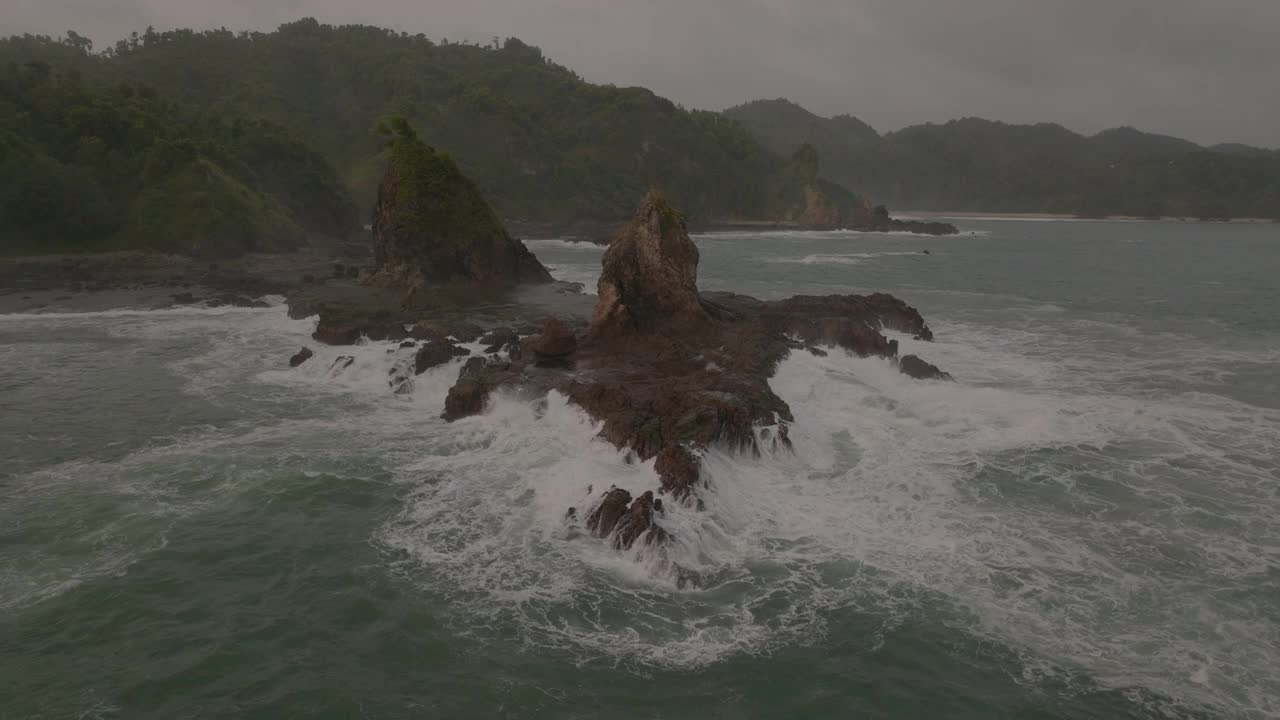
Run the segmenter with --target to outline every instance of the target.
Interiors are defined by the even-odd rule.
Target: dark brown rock
[[[416,323],[410,332],[411,336],[418,339],[443,340],[451,339],[464,343],[474,342],[484,331],[477,325],[463,321],[445,321],[423,320]]]
[[[542,359],[561,359],[573,354],[577,347],[577,339],[572,330],[557,318],[548,318],[545,322],[541,333],[533,337],[529,347],[533,353]]]
[[[443,341],[436,340],[428,342],[418,349],[414,357],[415,374],[421,374],[428,369],[447,363],[455,357],[469,355],[470,351],[465,348]]]
[[[363,336],[373,341],[401,341],[408,338],[409,334],[402,319],[387,311],[377,311],[367,314],[344,308],[327,307],[319,308],[319,318],[316,329],[311,336],[317,341],[331,345],[347,345],[356,344]]]
[[[587,517],[586,527],[594,536],[602,538],[609,536],[626,513],[632,500],[630,493],[624,489],[613,487],[605,493],[600,502]]]
[[[657,329],[696,326],[709,320],[698,295],[697,280],[698,250],[688,235],[685,219],[660,193],[650,192],[643,200],[632,220],[612,242],[602,261],[602,272],[598,285],[598,299],[591,322],[592,333],[605,335]]]
[[[477,377],[469,376],[459,380],[448,392],[442,417],[446,420],[451,422],[466,417],[479,414],[483,411],[492,388],[489,384]]]
[[[479,375],[488,363],[487,359],[481,356],[474,356],[465,361],[459,372],[459,379],[476,376]]]
[[[659,513],[661,506],[660,500],[655,500],[653,491],[647,491],[632,502],[626,512],[617,521],[613,531],[613,547],[618,550],[629,549],[638,541],[643,540],[645,545],[653,545],[669,541],[669,534],[654,522],[655,515]]]
[[[941,370],[936,366],[915,355],[905,355],[898,362],[898,368],[904,374],[916,379],[931,379],[952,380],[951,375]]]
[[[479,338],[479,343],[485,345],[484,351],[487,353],[497,353],[512,346],[518,345],[520,339],[518,333],[513,329],[508,327],[504,327],[489,331]]]
[[[289,366],[292,368],[296,368],[305,362],[313,356],[313,351],[309,348],[304,346],[289,359]]]
[[[660,478],[662,492],[670,494],[678,500],[685,500],[690,496],[700,477],[699,460],[685,447],[676,445],[666,447],[657,453],[654,467]]]

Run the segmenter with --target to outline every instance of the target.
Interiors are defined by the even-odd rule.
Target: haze
[[[644,86],[690,107],[719,109],[757,98],[786,97],[822,114],[852,113],[884,132],[910,124],[974,115],[1012,122],[1051,121],[1085,133],[1122,125],[1184,137],[1202,143],[1235,142],[1280,147],[1280,40],[1280,4],[1271,0],[993,0],[725,0],[600,2],[596,0],[364,0],[222,0],[6,0],[0,32],[59,34],[71,28],[92,37],[100,47],[150,24],[159,29],[181,27],[267,30],[309,14],[326,23],[368,23],[444,39],[488,42],[493,36],[515,36],[542,47],[548,56],[592,81]]]

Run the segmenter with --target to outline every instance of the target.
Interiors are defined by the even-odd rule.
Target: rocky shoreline
[[[621,488],[584,488],[589,504],[564,509],[565,532],[595,536],[619,552],[640,549],[680,584],[700,582],[668,552],[679,539],[662,521],[667,512],[704,512],[703,458],[714,448],[740,453],[791,452],[787,429],[797,413],[768,384],[779,363],[792,352],[842,352],[883,359],[914,379],[945,382],[950,376],[920,356],[902,356],[887,330],[930,341],[933,334],[918,310],[887,294],[808,296],[766,301],[727,292],[700,292],[697,283],[699,254],[684,216],[657,191],[646,195],[632,219],[607,244],[595,300],[574,285],[555,281],[523,243],[513,237],[456,166],[401,127],[393,145],[375,213],[371,252],[348,263],[321,249],[294,256],[256,256],[219,264],[188,257],[129,254],[25,259],[0,263],[0,282],[16,293],[45,286],[95,291],[117,287],[151,294],[161,305],[264,306],[257,295],[284,294],[291,318],[317,318],[313,341],[338,346],[381,340],[414,348],[413,362],[386,378],[389,393],[411,392],[413,375],[465,358],[439,412],[448,423],[484,412],[497,392],[535,399],[556,391],[601,424],[600,436],[635,462],[652,462],[657,482],[637,496]],[[295,368],[314,361],[314,350],[305,346],[280,363]]]
[[[466,356],[440,414],[449,422],[484,412],[494,393],[505,393],[534,399],[555,391],[602,424],[601,437],[638,462],[654,462],[656,485],[635,497],[621,488],[594,488],[589,506],[565,508],[566,531],[596,536],[620,552],[642,547],[682,585],[700,580],[672,559],[666,549],[677,539],[661,520],[674,502],[692,513],[703,511],[702,457],[712,448],[749,453],[789,451],[788,426],[796,413],[768,385],[779,362],[792,352],[826,353],[836,351],[886,359],[906,375],[923,380],[948,380],[948,374],[915,355],[899,357],[898,343],[883,334],[889,330],[931,341],[932,332],[917,310],[890,295],[799,296],[772,302],[731,293],[698,291],[698,252],[683,217],[659,194],[651,193],[605,252],[596,302],[586,312],[589,297],[542,284],[487,292],[487,304],[457,285],[429,288],[436,302],[422,307],[420,287],[411,306],[366,296],[365,304],[315,305],[296,293],[289,298],[292,315],[319,314],[315,341],[339,345],[369,340],[396,341],[417,347],[413,370],[416,374]],[[538,293],[570,300],[561,310],[529,301]],[[392,391],[405,386],[408,377],[388,378]],[[484,352],[473,354],[461,344],[481,343]],[[547,309],[538,326],[529,320]]]

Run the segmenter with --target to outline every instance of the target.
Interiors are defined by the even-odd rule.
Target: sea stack
[[[602,272],[598,285],[598,300],[593,313],[590,330],[597,335],[615,335],[635,331],[685,329],[705,323],[709,318],[700,299],[697,284],[698,249],[689,237],[685,219],[660,192],[650,191],[642,201],[632,220],[611,243],[602,261]]]
[[[513,238],[473,183],[462,173],[452,158],[423,143],[405,119],[395,117],[382,128],[390,138],[387,168],[379,186],[372,226],[375,263],[367,284],[410,291],[428,285],[477,284],[501,287],[524,283],[552,281],[549,272],[521,242]]]

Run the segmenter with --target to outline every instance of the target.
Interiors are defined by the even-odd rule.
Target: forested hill
[[[74,69],[33,60],[0,66],[0,253],[24,253],[137,249],[220,255],[293,248],[309,235],[345,236],[360,225],[347,191],[325,160],[282,128],[267,122],[228,114],[202,115],[187,112],[150,87],[122,82],[109,87],[93,87]]]
[[[809,142],[822,154],[824,176],[896,207],[929,210],[1062,213],[1095,216],[1105,215],[1280,218],[1280,152],[1239,145],[1201,147],[1189,141],[1122,127],[1086,137],[1054,124],[1016,125],[973,118],[911,127],[882,136],[850,116],[822,118],[787,100],[759,100],[724,111],[748,128],[768,147],[780,152]]]
[[[267,33],[148,31],[95,54],[78,34],[57,40],[27,36],[0,42],[0,68],[42,63],[60,74],[107,93],[120,86],[145,87],[185,111],[204,118],[260,117],[317,151],[332,165],[363,212],[371,207],[386,148],[372,130],[380,118],[394,114],[406,117],[426,143],[451,154],[506,218],[562,222],[581,219],[625,219],[649,187],[660,187],[695,220],[768,219],[787,216],[786,203],[805,194],[789,174],[786,160],[764,148],[748,131],[719,113],[685,110],[645,89],[595,85],[543,57],[541,51],[513,38],[487,46],[452,43],[365,26],[332,27],[307,18]]]

